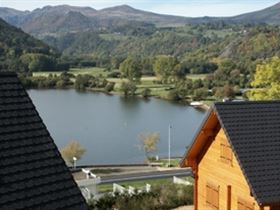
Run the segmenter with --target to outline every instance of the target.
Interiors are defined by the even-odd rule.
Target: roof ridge
[[[220,102],[216,102],[215,101],[214,106],[219,105],[235,105],[250,104],[271,104],[280,103],[280,100],[261,100],[257,101],[236,101]]]

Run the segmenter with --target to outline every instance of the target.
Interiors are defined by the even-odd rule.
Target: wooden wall
[[[213,210],[214,208],[206,204],[206,185],[209,184],[219,187],[219,210],[238,210],[238,199],[242,199],[242,201],[246,202],[250,205],[252,205],[254,210],[261,210],[254,198],[250,194],[250,190],[246,180],[240,168],[236,158],[233,153],[232,162],[225,161],[220,158],[220,153],[221,143],[228,142],[225,135],[223,130],[221,128],[220,130],[207,151],[198,165],[198,181],[197,179],[198,187],[197,210]],[[231,207],[228,206],[228,186],[231,186]],[[265,207],[264,210],[269,210],[269,207]]]

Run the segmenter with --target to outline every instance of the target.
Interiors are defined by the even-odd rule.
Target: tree
[[[170,76],[175,75],[177,74],[173,72],[178,70],[179,69],[174,67],[179,63],[175,57],[171,56],[163,55],[161,55],[156,57],[155,62],[153,67],[155,72],[157,76],[158,77],[165,83],[167,82]]]
[[[23,65],[29,70],[33,72],[36,71],[55,70],[57,63],[56,59],[54,57],[38,53],[29,53],[21,56],[20,59]]]
[[[80,159],[86,151],[85,149],[81,147],[80,143],[77,141],[71,141],[70,143],[60,150],[60,152],[63,158],[66,162],[71,164],[74,165],[74,162],[73,157],[76,157],[78,161]]]
[[[134,58],[130,57],[129,57],[123,61],[120,65],[120,71],[122,75],[131,81],[140,81],[141,75],[141,69],[140,62]]]
[[[80,73],[76,78],[74,86],[76,90],[84,91],[87,88],[91,86],[96,83],[96,78],[91,75],[87,74],[81,75]]]
[[[233,89],[230,85],[226,84],[226,85],[223,86],[225,87],[220,87],[216,88],[215,93],[215,97],[219,99],[225,99],[223,98],[233,99],[235,97],[235,93]]]
[[[105,87],[105,89],[104,87],[105,91],[109,93],[110,92],[114,90],[115,83],[113,82],[108,82]]]
[[[206,98],[208,95],[208,89],[204,88],[197,88],[199,89],[195,89],[193,93],[193,100],[196,101],[202,100]]]
[[[181,100],[181,98],[179,94],[179,91],[177,90],[170,90],[167,95],[167,99],[173,101],[177,101]]]
[[[140,149],[144,151],[146,160],[148,161],[151,153],[155,151],[158,143],[160,139],[160,134],[158,133],[143,133],[139,135],[140,143]]]
[[[124,93],[125,96],[131,96],[135,95],[135,93],[137,89],[136,85],[132,82],[122,82],[121,85],[121,89]]]
[[[250,91],[249,91],[248,95],[249,99],[254,100],[271,100],[280,99],[280,58],[276,57],[274,57],[269,61],[264,63],[257,66],[253,81],[252,80],[251,84],[254,89]]]
[[[147,88],[145,88],[141,93],[141,94],[144,98],[148,98],[151,94],[151,89]]]

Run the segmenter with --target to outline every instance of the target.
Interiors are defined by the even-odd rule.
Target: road
[[[161,171],[143,172],[127,174],[113,175],[105,176],[101,176],[101,183],[112,183],[117,182],[132,181],[141,180],[152,179],[167,178],[175,176],[179,177],[182,176],[188,176],[192,175],[191,169],[176,169],[174,170],[170,169],[172,170]]]

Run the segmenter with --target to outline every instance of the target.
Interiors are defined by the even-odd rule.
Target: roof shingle
[[[231,145],[249,185],[258,203],[262,204],[275,203],[280,202],[280,101],[268,101],[266,102],[238,102],[216,103],[214,107],[220,122],[225,131]]]
[[[54,142],[42,121],[31,100],[21,84],[15,73],[1,72],[0,75],[0,206],[1,210],[22,209],[39,210],[54,210],[58,209],[73,210],[84,210],[88,209],[87,205],[62,158]]]

